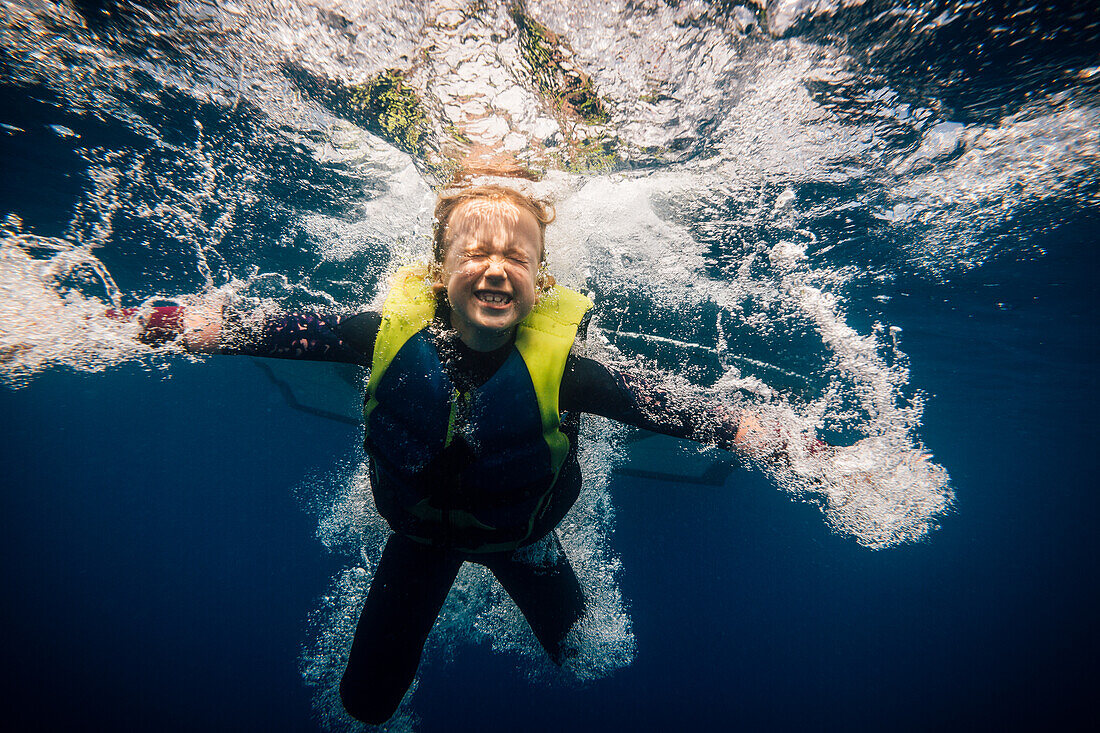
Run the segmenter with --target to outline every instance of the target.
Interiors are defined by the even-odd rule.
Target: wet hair
[[[545,259],[545,228],[556,218],[553,206],[545,201],[532,198],[511,188],[493,184],[468,187],[445,195],[441,195],[436,205],[434,218],[432,267],[441,267],[447,252],[447,230],[450,218],[455,210],[464,203],[477,200],[485,200],[495,202],[507,202],[531,213],[538,223],[540,240],[540,261]]]

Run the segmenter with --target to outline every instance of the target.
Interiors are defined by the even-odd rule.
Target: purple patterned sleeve
[[[229,353],[262,357],[326,361],[357,364],[370,367],[374,336],[377,332],[377,323],[372,323],[372,313],[364,313],[351,316],[319,313],[295,313],[277,316],[267,320],[258,336],[250,342],[230,349]]]
[[[680,395],[662,388],[641,377],[607,366],[597,361],[582,357],[570,357],[561,385],[560,402],[562,408],[599,415],[621,422],[674,437],[683,438],[732,450],[738,426],[737,414],[732,409],[714,404],[700,396]]]

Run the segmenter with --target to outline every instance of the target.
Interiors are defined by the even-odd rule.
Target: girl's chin
[[[474,321],[479,325],[489,328],[496,328],[494,329],[506,328],[515,323],[514,315],[511,308],[503,309],[490,309],[482,308]]]
[[[511,330],[516,324],[510,320],[506,319],[501,319],[497,320],[484,320],[475,324],[475,328],[489,334],[496,335]]]
[[[487,313],[479,309],[478,311],[471,313],[464,314],[463,321],[473,328],[480,330],[493,331],[497,331],[508,328],[513,323],[513,319],[507,313]]]

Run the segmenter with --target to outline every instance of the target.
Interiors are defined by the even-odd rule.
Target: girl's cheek
[[[528,267],[518,264],[510,264],[508,267],[508,273],[512,279],[531,279],[533,276]]]

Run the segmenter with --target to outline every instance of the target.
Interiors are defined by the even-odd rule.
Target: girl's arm
[[[157,306],[141,308],[107,309],[106,317],[120,321],[136,320],[140,327],[138,339],[149,346],[158,346],[171,342],[179,341],[187,351],[194,353],[220,353],[223,322],[224,298],[216,295],[186,306]]]
[[[366,312],[348,316],[322,313],[275,314],[247,326],[224,316],[221,299],[185,306],[165,306],[148,309],[129,309],[108,312],[108,316],[121,319],[137,318],[141,326],[140,341],[153,346],[178,340],[188,352],[241,355],[352,363],[369,367],[374,341],[381,319],[378,313]]]
[[[241,329],[245,334],[244,339],[228,333],[223,339],[219,353],[357,364],[369,368],[375,340],[381,321],[380,313],[369,312],[348,315],[314,312],[275,315],[265,319],[259,329]]]
[[[652,384],[643,378],[621,371],[584,357],[570,357],[561,385],[560,402],[563,410],[574,410],[603,416],[614,420],[659,433],[715,446],[770,463],[788,463],[791,448],[777,431],[766,429],[752,411],[716,405],[700,397],[679,395]],[[829,448],[824,442],[811,438],[800,450],[813,454]]]

